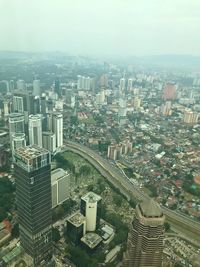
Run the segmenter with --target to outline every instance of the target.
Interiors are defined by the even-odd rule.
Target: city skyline
[[[18,1],[14,0],[5,1],[1,0],[0,7],[2,11],[0,21],[3,26],[0,31],[1,39],[0,50],[23,51],[31,51],[35,52],[44,51],[62,51],[66,53],[99,57],[116,56],[139,56],[169,54],[183,54],[200,55],[200,39],[198,36],[200,21],[198,14],[200,3],[196,0],[191,2],[178,0],[165,2],[158,0],[154,0],[150,2],[144,1],[95,1],[88,0],[84,1],[65,1],[61,0],[58,2],[40,1],[36,0],[28,3],[23,0]]]

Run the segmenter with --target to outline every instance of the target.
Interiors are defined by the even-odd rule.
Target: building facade
[[[86,218],[86,231],[91,232],[96,230],[96,228],[98,228],[100,224],[101,210],[101,204],[102,200],[100,196],[92,192],[89,192],[82,197],[81,198],[81,212]]]
[[[15,134],[19,134],[17,133],[23,134],[25,130],[24,125],[24,115],[21,113],[11,113],[9,117],[9,130],[10,140],[12,140],[12,136]]]
[[[51,157],[48,151],[35,145],[29,146],[20,148],[14,152],[14,174],[16,178],[16,191],[17,207],[20,235],[20,242],[26,253],[32,257],[34,262],[34,267],[43,266],[47,266],[46,262],[52,258],[52,246],[51,229],[52,225],[51,204]]]
[[[29,118],[29,144],[31,145],[35,145],[33,144],[40,146],[38,147],[42,147],[42,121],[41,114],[36,114],[38,115],[30,115]]]
[[[130,233],[129,233],[127,245],[127,250],[124,255],[122,267],[162,267],[163,253],[164,227],[164,222],[165,218],[161,209],[159,205],[152,199],[148,199],[137,205],[135,213],[135,217],[132,224],[132,228]]]

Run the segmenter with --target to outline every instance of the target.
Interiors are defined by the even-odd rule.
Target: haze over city
[[[167,1],[157,0],[124,0],[83,0],[58,0],[60,1],[38,0],[31,1],[21,0],[0,0],[0,8],[1,12],[0,21],[1,26],[0,31],[1,40],[0,45],[0,50],[23,51],[60,51],[74,55],[116,57],[138,56],[168,54],[181,54],[200,55],[200,18],[199,14],[200,6],[200,1],[196,0],[191,1],[187,0],[171,0]]]

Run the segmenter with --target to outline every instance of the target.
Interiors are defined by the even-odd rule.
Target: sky
[[[123,57],[168,54],[181,54],[200,55],[200,0],[0,0],[0,50],[25,51],[39,52],[48,51],[61,51],[73,55],[80,55],[101,57],[102,56],[125,56]]]

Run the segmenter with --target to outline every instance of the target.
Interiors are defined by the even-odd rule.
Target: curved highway
[[[62,150],[69,150],[78,154],[83,157],[87,160],[110,182],[117,188],[119,189],[121,193],[125,195],[129,199],[134,198],[140,200],[148,199],[149,197],[141,191],[139,187],[135,185],[117,168],[95,152],[87,147],[79,144],[68,141]],[[171,224],[178,227],[179,231],[187,235],[191,233],[191,238],[195,239],[195,240],[200,242],[200,223],[195,221],[184,215],[171,210],[163,206],[162,208],[167,219]]]

